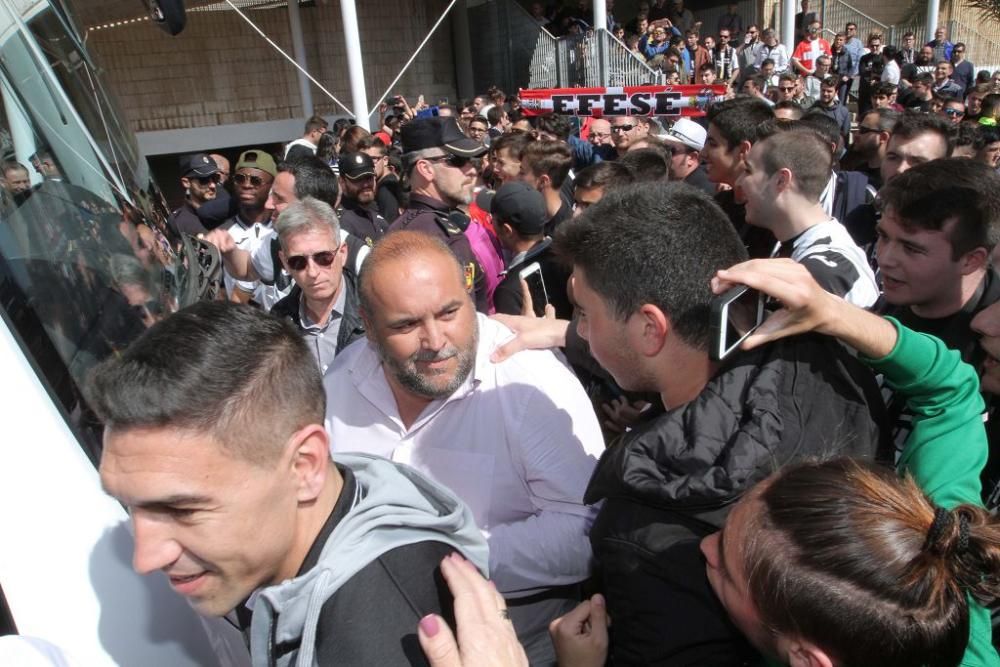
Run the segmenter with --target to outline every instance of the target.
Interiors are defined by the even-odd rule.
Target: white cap
[[[680,118],[674,122],[671,128],[664,134],[659,136],[663,141],[681,144],[697,151],[702,151],[707,137],[707,133],[704,127],[693,121],[687,118]]]

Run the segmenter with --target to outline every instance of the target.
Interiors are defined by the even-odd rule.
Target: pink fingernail
[[[424,617],[419,621],[419,624],[424,633],[429,637],[434,637],[439,632],[440,628],[437,617],[432,614]]]

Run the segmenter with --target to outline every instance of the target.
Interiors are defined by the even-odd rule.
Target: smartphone
[[[547,292],[539,263],[535,262],[522,269],[519,273],[519,277],[527,282],[532,300],[534,313],[541,318],[545,315],[545,307],[548,303],[548,299]]]
[[[754,331],[763,322],[765,309],[765,300],[760,292],[741,285],[737,286],[714,298],[711,303],[711,358],[716,361],[721,361],[738,348],[742,341]]]

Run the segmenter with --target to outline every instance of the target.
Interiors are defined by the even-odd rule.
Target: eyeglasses
[[[877,133],[881,131],[879,128],[873,128],[859,125],[856,131],[860,134]]]
[[[212,175],[203,177],[194,177],[190,179],[198,183],[201,187],[206,187],[211,184],[218,184],[221,179],[221,175],[217,173]]]
[[[792,87],[779,87],[780,92],[794,92],[795,88],[795,86],[790,86]]]
[[[964,116],[964,111],[959,110],[952,108],[945,108],[943,110],[945,114],[949,116],[956,117]]]
[[[633,124],[626,124],[622,125],[618,125],[612,126],[611,131],[612,133],[617,132],[627,132],[632,130],[637,125]]]
[[[463,168],[470,163],[470,158],[448,154],[445,155],[422,158],[431,162],[443,162],[452,167],[460,169]]]
[[[286,258],[286,262],[289,268],[294,271],[300,271],[305,270],[310,258],[318,267],[328,267],[332,265],[336,258],[337,250],[329,250],[307,255],[294,255]]]
[[[264,180],[261,176],[238,173],[233,178],[234,182],[239,186],[250,185],[254,188],[262,187]]]

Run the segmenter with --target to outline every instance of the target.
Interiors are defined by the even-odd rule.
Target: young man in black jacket
[[[647,410],[619,442],[605,451],[595,470],[584,500],[603,503],[590,535],[612,624],[611,651],[615,665],[744,665],[754,655],[710,590],[699,548],[700,539],[721,526],[730,508],[747,490],[781,466],[807,457],[843,455],[872,458],[881,443],[881,400],[872,374],[835,342],[811,335],[713,361],[708,350],[714,343],[710,328],[711,280],[717,270],[744,260],[747,254],[724,214],[708,196],[685,184],[644,184],[610,193],[556,236],[556,248],[573,266],[572,288],[578,315],[576,333],[590,344],[590,351],[623,390],[658,392],[665,410]],[[566,324],[561,342],[575,344]],[[636,216],[634,211],[657,211],[657,216]],[[540,326],[556,328],[556,320],[545,320]]]

